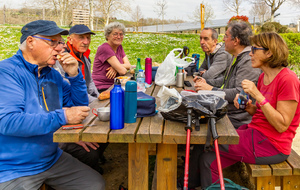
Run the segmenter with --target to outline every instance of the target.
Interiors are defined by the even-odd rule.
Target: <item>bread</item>
[[[57,60],[58,58],[60,60],[62,56],[58,54],[57,56]]]
[[[107,91],[103,91],[102,94],[101,92],[98,98],[99,100],[103,100],[111,98],[110,97],[110,90],[105,90]]]

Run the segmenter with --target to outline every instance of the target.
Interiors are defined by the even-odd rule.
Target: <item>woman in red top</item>
[[[123,38],[125,34],[125,28],[123,24],[118,22],[114,22],[107,25],[104,30],[104,34],[107,42],[98,47],[95,57],[93,67],[92,77],[97,88],[100,93],[105,90],[109,88],[114,82],[114,77],[121,75],[125,75],[128,69],[130,69],[131,65],[124,51],[122,46]]]
[[[223,168],[230,166],[237,162],[242,162],[254,164],[272,164],[279,163],[287,159],[291,151],[292,141],[296,133],[296,130],[299,125],[300,117],[300,84],[299,80],[294,72],[287,68],[288,48],[283,39],[277,33],[263,33],[251,37],[252,47],[250,54],[253,68],[260,68],[263,72],[259,78],[257,86],[252,82],[246,79],[242,83],[243,90],[256,100],[256,105],[252,104],[250,99],[246,107],[246,111],[253,116],[252,121],[248,124],[240,126],[237,130],[240,138],[238,145],[220,145],[221,162]],[[215,153],[214,151],[204,153],[197,145],[192,152],[191,159],[197,160],[198,168],[192,169],[190,173],[192,176],[188,186],[192,188],[200,186],[204,189],[219,178]],[[238,97],[238,93],[233,103],[239,109]]]

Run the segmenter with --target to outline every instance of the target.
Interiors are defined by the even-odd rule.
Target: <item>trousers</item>
[[[70,155],[70,154],[63,152],[61,156],[55,164],[49,169],[41,173],[34,175],[17,178],[0,184],[0,190],[38,190],[41,186],[44,183],[48,185],[57,190],[105,190],[105,182],[103,178],[99,173]]]

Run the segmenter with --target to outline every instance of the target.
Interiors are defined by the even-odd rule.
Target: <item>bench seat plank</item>
[[[292,166],[293,170],[293,175],[300,175],[300,156],[292,149],[291,153],[287,160],[288,163]]]
[[[271,164],[270,166],[272,170],[272,175],[275,176],[285,176],[292,175],[292,169],[289,164],[285,161],[277,164]]]

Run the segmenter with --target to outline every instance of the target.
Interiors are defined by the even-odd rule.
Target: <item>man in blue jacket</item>
[[[20,48],[14,56],[0,62],[0,137],[0,189],[5,190],[18,189],[22,190],[33,189],[38,189],[43,183],[47,184],[55,189],[74,190],[80,190],[85,189],[96,190],[105,189],[105,183],[101,175],[97,172],[66,153],[59,149],[57,143],[53,143],[53,133],[63,125],[68,124],[77,124],[82,122],[89,113],[87,89],[81,72],[78,68],[78,62],[68,53],[63,53],[64,42],[61,35],[67,35],[69,31],[59,28],[54,21],[38,20],[27,24],[21,30]],[[58,59],[65,72],[70,84],[63,80],[59,72],[51,68],[55,63]]]

